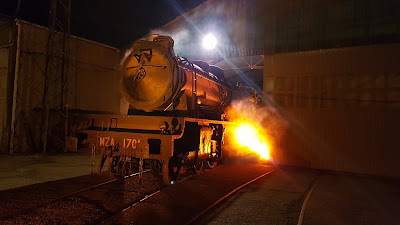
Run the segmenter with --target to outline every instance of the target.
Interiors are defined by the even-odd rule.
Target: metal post
[[[96,147],[93,143],[91,150],[91,161],[92,159],[91,168],[91,175],[95,175],[96,174],[95,169],[95,157],[96,151]],[[101,168],[99,173],[100,174],[101,172]]]
[[[65,151],[65,140],[68,130],[68,109],[66,109],[67,103],[68,82],[69,64],[69,51],[70,47],[69,43],[70,33],[70,22],[71,0],[51,0],[50,6],[49,29],[48,40],[46,50],[46,62],[44,74],[42,105],[42,118],[40,128],[42,153],[47,151],[47,140],[49,136],[56,136],[55,140],[60,140],[64,146],[62,151]],[[65,125],[64,132],[54,133],[49,132],[49,129],[61,124]],[[51,117],[55,119],[50,125],[50,112],[55,112],[54,116]]]
[[[143,158],[140,158],[139,163],[139,169],[138,182],[141,183],[142,181],[143,167]]]

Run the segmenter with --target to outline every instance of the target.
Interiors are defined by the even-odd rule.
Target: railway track
[[[240,190],[260,179],[276,171],[272,170],[261,175],[255,178],[236,188],[227,194],[217,200],[208,207],[199,213],[185,224],[188,225],[194,224],[211,210],[216,207],[222,202],[229,197],[230,197]],[[120,210],[115,212],[111,214],[106,217],[99,220],[92,224],[106,224],[111,221],[112,218],[119,215],[120,213],[125,212],[134,207],[140,204],[150,198],[160,193],[161,189],[151,193],[146,194],[143,198],[137,200],[130,205],[120,209]],[[310,188],[305,192],[305,197],[302,204],[301,210],[297,224],[299,225],[303,224],[303,221],[306,208],[309,199],[319,180],[320,175],[310,184]],[[191,178],[196,175],[191,175],[179,181],[178,183]]]
[[[190,225],[199,223],[202,224],[207,224],[203,221],[207,221],[207,219],[204,220],[203,217],[210,217],[210,216],[206,214],[211,211],[218,206],[222,204],[225,200],[226,199],[230,197],[238,191],[244,188],[250,184],[258,180],[268,174],[275,172],[275,170],[267,173],[256,178],[237,188],[223,197],[216,201],[196,216],[186,223],[186,225]],[[301,196],[303,196],[299,199],[301,200],[299,206],[299,213],[296,222],[297,225],[301,225],[303,224],[308,202],[320,179],[325,173],[324,172],[320,172],[315,176],[309,184],[307,189],[305,190]],[[280,190],[278,189],[273,189],[276,190]],[[294,193],[296,192],[291,192]]]
[[[258,168],[243,168],[238,165],[236,170],[228,169],[224,165],[200,174],[189,175],[171,186],[163,187],[154,186],[152,190],[148,189],[142,190],[134,178],[135,184],[127,188],[127,183],[112,185],[116,180],[111,180],[61,196],[48,202],[46,205],[59,201],[57,204],[66,204],[66,208],[74,206],[74,202],[65,199],[74,195],[84,199],[88,194],[99,197],[99,193],[114,193],[108,200],[118,198],[130,201],[119,201],[115,208],[96,215],[88,220],[81,220],[77,222],[73,219],[59,218],[60,213],[40,222],[34,220],[40,210],[25,216],[25,220],[14,219],[5,221],[0,218],[0,224],[133,224],[206,224],[211,221],[216,222],[226,221],[230,222],[242,219],[248,221],[249,216],[255,216],[254,219],[259,222],[264,218],[272,219],[272,224],[278,211],[281,215],[278,221],[301,225],[309,210],[307,204],[313,194],[314,190],[321,191],[322,179],[328,175],[323,171],[300,171],[291,169],[281,170],[272,168],[254,171]],[[232,180],[236,174],[232,171],[243,172],[237,176],[248,175],[228,184],[230,185],[221,186]],[[242,205],[248,203],[249,198],[256,199],[260,200],[256,204]],[[132,189],[137,194],[135,199],[126,198],[127,194],[132,193]],[[91,201],[90,204],[97,206],[102,206],[106,201],[100,202],[96,205],[96,201]],[[269,203],[269,208],[263,211],[262,206]],[[206,196],[212,196],[206,201],[200,202]],[[235,210],[239,210],[238,216],[226,216],[235,214]],[[262,212],[266,212],[262,217],[256,217]],[[150,178],[152,174],[147,174],[144,179]],[[292,176],[281,179],[288,174],[292,174]],[[122,192],[116,188],[126,188]],[[82,218],[88,215],[82,212]],[[75,209],[74,214],[81,213]],[[296,176],[302,179],[292,179]],[[212,192],[217,189],[217,194]],[[50,210],[52,214],[53,204]],[[273,177],[268,175],[273,173]]]
[[[90,192],[95,192],[101,189],[107,189],[106,185],[110,185],[119,181],[127,180],[138,177],[139,173],[135,173],[121,178],[116,178],[88,187],[66,194],[60,196],[49,200],[26,209],[20,210],[15,213],[1,217],[0,220],[0,224],[19,224],[32,223],[30,222],[25,222],[25,220],[21,221],[18,217],[29,218],[35,214],[42,209],[47,207],[53,204],[65,204],[62,202],[67,202],[69,198],[76,197],[81,197],[86,195],[90,195]],[[137,194],[143,196],[123,205],[116,210],[112,211],[106,211],[105,215],[95,218],[93,223],[87,221],[82,224],[98,224],[119,213],[127,210],[131,207],[145,200],[158,193],[164,186],[160,186],[156,191],[152,191],[148,192],[137,191]],[[199,174],[188,173],[184,174],[182,179],[178,180],[181,182]],[[141,173],[144,174],[151,172],[151,169],[147,169]],[[39,222],[45,224],[51,221],[51,219],[43,221]],[[64,221],[62,223],[68,224],[72,221]],[[96,201],[90,203],[96,204]],[[150,174],[147,178],[152,177]],[[140,186],[135,188],[140,189]],[[126,192],[132,192],[131,190]]]
[[[146,174],[143,178],[145,188],[134,179],[129,179],[129,177],[125,177],[124,182],[116,182],[123,179],[114,179],[79,190],[53,199],[45,203],[19,213],[7,218],[0,218],[0,224],[115,224],[124,224],[137,221],[129,219],[131,216],[139,218],[138,224],[146,224],[159,223],[166,218],[177,218],[176,212],[177,206],[181,204],[195,205],[195,209],[193,210],[183,218],[173,222],[169,221],[164,224],[184,224],[190,220],[194,221],[203,214],[234,193],[251,183],[271,173],[271,168],[264,168],[254,172],[253,167],[244,171],[233,166],[222,166],[214,169],[207,170],[199,174],[189,173],[172,186],[155,186],[155,182],[151,181],[151,174]],[[148,218],[136,210],[141,210],[149,205],[161,208],[161,210],[151,208],[150,212],[154,212],[162,216],[154,218],[155,222],[147,220],[151,219],[152,215]],[[209,185],[202,194],[211,197],[202,203],[203,198],[199,196],[198,188],[204,188],[204,185]],[[185,210],[186,206],[178,210],[178,215],[182,214],[181,209]],[[238,176],[231,176],[235,172],[239,172]],[[119,220],[123,220],[127,218],[128,222]],[[138,175],[134,174],[132,178]],[[89,210],[93,208],[97,210]],[[228,175],[224,177],[223,174]],[[149,170],[143,172],[149,172]]]
[[[106,223],[112,219],[114,217],[120,214],[121,213],[125,212],[141,203],[150,198],[158,194],[159,194],[163,187],[162,188],[158,190],[144,195],[143,198],[137,199],[136,201],[132,202],[129,204],[110,214],[103,217],[92,223],[93,225],[98,224],[102,224]],[[199,175],[199,174],[194,173],[196,174],[190,174],[182,178],[176,182],[176,184]],[[208,171],[208,169],[207,168],[204,172]]]
[[[121,179],[115,178],[114,179],[98,184],[80,190],[70,193],[67,194],[52,200],[46,203],[46,205],[50,204],[57,201],[64,199],[83,192],[86,191],[103,186],[117,181],[121,180]],[[133,173],[135,174],[127,175],[129,176],[124,176],[122,179],[125,179],[137,176],[141,173]],[[149,168],[148,170],[144,170],[142,173],[147,173],[151,171]]]
[[[303,202],[300,213],[297,225],[302,225],[304,220],[304,217],[308,201],[312,194],[319,180],[322,175],[323,174],[319,174],[314,180],[311,184],[306,196]]]
[[[227,198],[252,183],[274,172],[276,170],[272,170],[265,173],[235,188],[227,194],[215,201],[209,206],[205,209],[190,219],[186,224],[193,224],[200,218]],[[123,208],[107,216],[100,219],[93,223],[91,224],[114,224],[113,218],[114,218],[125,212],[126,212],[131,209],[138,206],[142,203],[143,203],[147,200],[149,200],[159,194],[163,190],[161,189],[154,192],[150,193],[149,193],[142,198]],[[198,175],[199,174],[194,174],[189,176],[188,176],[178,181],[175,185],[192,178]]]
[[[238,191],[242,189],[252,183],[276,171],[274,170],[272,170],[253,179],[254,180],[249,181],[242,185],[236,188],[221,198],[216,201],[204,210],[198,214],[185,224],[188,225],[194,224],[194,223],[208,212],[219,204],[226,199],[234,194]]]
[[[49,200],[42,203],[29,208],[21,210],[16,213],[2,217],[0,221],[5,220],[22,215],[25,215],[31,213],[36,210],[40,208],[42,208],[52,204],[77,195],[84,192],[103,187],[109,184],[119,181],[124,180],[138,176],[141,173],[133,173],[135,174],[128,175],[121,178],[116,178],[85,188],[66,194],[60,196]],[[148,169],[142,172],[142,174],[148,173],[152,170]]]

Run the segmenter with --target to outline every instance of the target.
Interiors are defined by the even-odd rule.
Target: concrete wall
[[[10,117],[6,118],[11,122],[12,131],[10,135],[10,148],[12,152],[26,152],[34,146],[38,146],[38,137],[41,114],[42,101],[44,82],[43,76],[46,62],[46,49],[48,34],[48,29],[43,27],[32,24],[22,21],[18,21],[20,28],[19,38],[20,42],[18,46],[19,57],[7,59],[5,54],[0,50],[0,65],[3,65],[7,60],[12,62],[17,65],[17,73],[7,75],[12,79],[16,78],[15,84],[11,84],[6,87],[15,91],[7,94],[7,97],[15,100],[14,103],[15,109]],[[76,37],[71,37],[70,42],[70,64],[69,68],[67,101],[71,112],[80,111],[120,113],[120,101],[121,95],[119,89],[119,73],[120,53],[118,49],[98,43]],[[3,146],[0,152],[9,152]],[[9,110],[12,106],[8,103],[6,107]],[[2,132],[7,131],[7,129],[2,129]],[[56,91],[57,87],[52,89]]]
[[[276,147],[275,154],[281,164],[376,175],[393,176],[400,176],[400,140],[399,136],[400,118],[400,44],[388,44],[346,48],[266,55],[264,59],[264,92],[272,95],[275,102],[290,127]]]

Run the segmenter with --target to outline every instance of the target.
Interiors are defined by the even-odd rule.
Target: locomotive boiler
[[[130,104],[130,114],[152,115],[148,112],[157,112],[156,115],[178,115],[196,118],[219,119],[230,100],[230,85],[226,82],[222,70],[217,67],[211,66],[204,62],[198,61],[189,61],[184,58],[175,56],[173,49],[174,42],[171,37],[165,36],[153,36],[151,40],[142,40],[135,42],[131,53],[126,59],[121,70],[121,77],[122,92]]]
[[[150,166],[155,176],[159,178],[166,184],[170,184],[177,180],[181,171],[192,169],[197,173],[201,171],[204,165],[213,168],[222,157],[222,151],[224,127],[228,122],[224,120],[224,111],[231,101],[232,91],[230,84],[226,81],[223,71],[219,68],[200,61],[191,61],[175,55],[173,49],[174,42],[171,37],[165,36],[153,35],[149,39],[136,41],[133,45],[132,51],[121,66],[121,92],[130,104],[128,115],[90,115],[90,126],[84,131],[88,136],[89,141],[93,146],[101,151],[101,158],[99,168],[100,173],[104,164],[108,161],[109,168],[114,174],[126,175],[142,171],[146,165]]]

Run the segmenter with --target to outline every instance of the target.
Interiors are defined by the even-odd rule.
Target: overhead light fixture
[[[203,47],[208,50],[211,50],[215,48],[217,43],[217,41],[216,37],[212,34],[206,34],[208,35],[204,36],[203,41]]]

